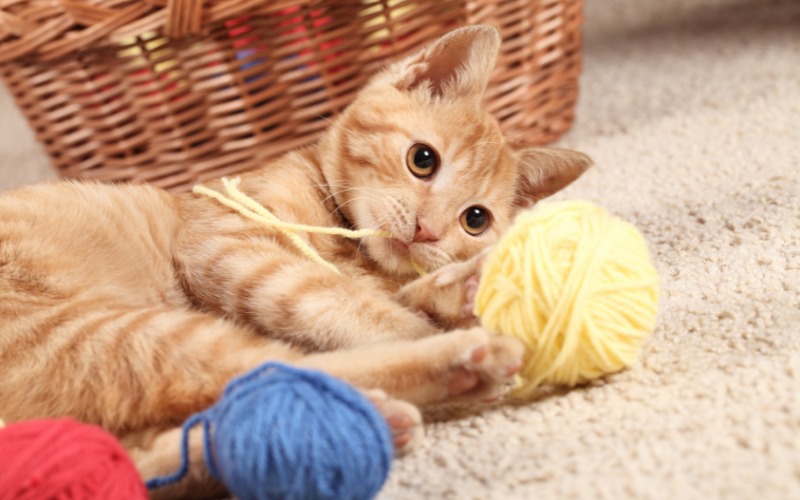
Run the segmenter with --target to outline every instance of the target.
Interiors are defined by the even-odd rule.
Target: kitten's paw
[[[391,398],[382,389],[364,390],[364,395],[371,401],[385,418],[392,433],[395,455],[404,455],[419,446],[424,438],[424,432],[421,413],[413,404],[400,400]]]
[[[474,274],[469,276],[465,282],[465,302],[462,311],[465,317],[475,316],[475,300],[479,284],[480,274]]]
[[[481,270],[483,263],[491,248],[491,247],[484,249],[476,255],[466,261],[453,263],[446,265],[435,272],[435,285],[440,288],[448,287],[458,283],[465,283],[468,279],[473,278],[477,281],[480,277]]]
[[[452,326],[464,326],[467,321],[476,321],[474,310],[474,303],[480,279],[482,266],[489,251],[488,248],[466,261],[450,264],[436,271],[434,277],[434,287],[438,289],[438,293],[448,301],[447,306],[440,306],[440,322]]]
[[[521,341],[513,337],[491,335],[481,328],[474,328],[463,332],[469,340],[460,360],[449,371],[447,379],[447,388],[450,396],[462,400],[492,402],[500,398],[507,389],[521,368],[525,349]]]

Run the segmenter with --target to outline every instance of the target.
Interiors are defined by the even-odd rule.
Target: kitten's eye
[[[417,143],[410,148],[407,154],[407,165],[412,174],[419,178],[427,178],[431,176],[439,165],[439,159],[437,153],[428,145]]]
[[[483,233],[490,225],[490,215],[488,210],[480,206],[471,206],[462,213],[460,219],[461,225],[469,235],[477,236]]]

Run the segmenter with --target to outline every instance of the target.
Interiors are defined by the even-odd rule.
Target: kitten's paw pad
[[[422,417],[417,407],[407,402],[389,397],[384,391],[376,389],[363,392],[366,396],[376,407],[384,417],[391,430],[395,454],[399,456],[410,452],[420,444],[424,438],[424,431],[422,423]]]
[[[470,275],[465,282],[465,302],[462,311],[465,317],[474,316],[475,314],[475,299],[477,295],[477,291],[479,286],[479,280],[480,278],[478,274]]]
[[[452,396],[455,395],[460,395],[474,389],[480,382],[480,375],[475,371],[461,366],[457,366],[450,371],[448,375],[447,384],[448,394]]]
[[[481,344],[471,346],[463,357],[464,362],[450,370],[447,383],[449,395],[485,402],[492,402],[502,397],[507,387],[522,367],[522,362],[525,351],[524,345],[518,339],[507,336],[490,336],[484,332],[485,339]],[[474,335],[483,329],[475,329],[469,333]]]

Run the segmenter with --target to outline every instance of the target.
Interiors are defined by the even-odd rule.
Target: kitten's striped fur
[[[65,182],[24,188],[0,196],[0,416],[8,422],[65,415],[104,426],[124,440],[145,477],[169,471],[177,458],[176,427],[192,413],[210,405],[230,378],[271,359],[324,370],[365,389],[380,388],[397,400],[370,393],[387,416],[395,416],[398,447],[412,439],[407,423],[419,423],[419,413],[408,403],[425,404],[453,397],[492,398],[518,367],[523,348],[514,340],[490,336],[466,310],[480,255],[507,228],[517,210],[573,181],[589,165],[585,155],[554,150],[517,151],[504,140],[495,121],[478,105],[500,44],[496,31],[486,26],[458,30],[377,76],[315,146],[289,154],[242,178],[241,189],[268,207],[282,220],[322,226],[347,226],[388,230],[396,239],[367,238],[360,241],[314,234],[301,236],[343,272],[337,276],[301,255],[282,234],[256,225],[207,198],[186,194],[174,196],[150,187]],[[437,150],[442,163],[430,179],[417,179],[406,166],[408,148],[422,142]],[[475,204],[491,211],[491,227],[478,237],[466,234],[458,215]],[[411,257],[432,272],[418,279],[411,264]]]

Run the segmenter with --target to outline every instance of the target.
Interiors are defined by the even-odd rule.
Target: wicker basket
[[[315,139],[330,119],[340,113],[367,78],[388,60],[404,55],[453,28],[465,24],[492,24],[500,28],[503,40],[500,59],[486,97],[487,106],[514,140],[538,145],[557,139],[572,123],[580,65],[581,0],[19,0],[0,0],[0,73],[63,176],[111,181],[144,181],[178,191],[199,180],[250,169],[283,152]]]

